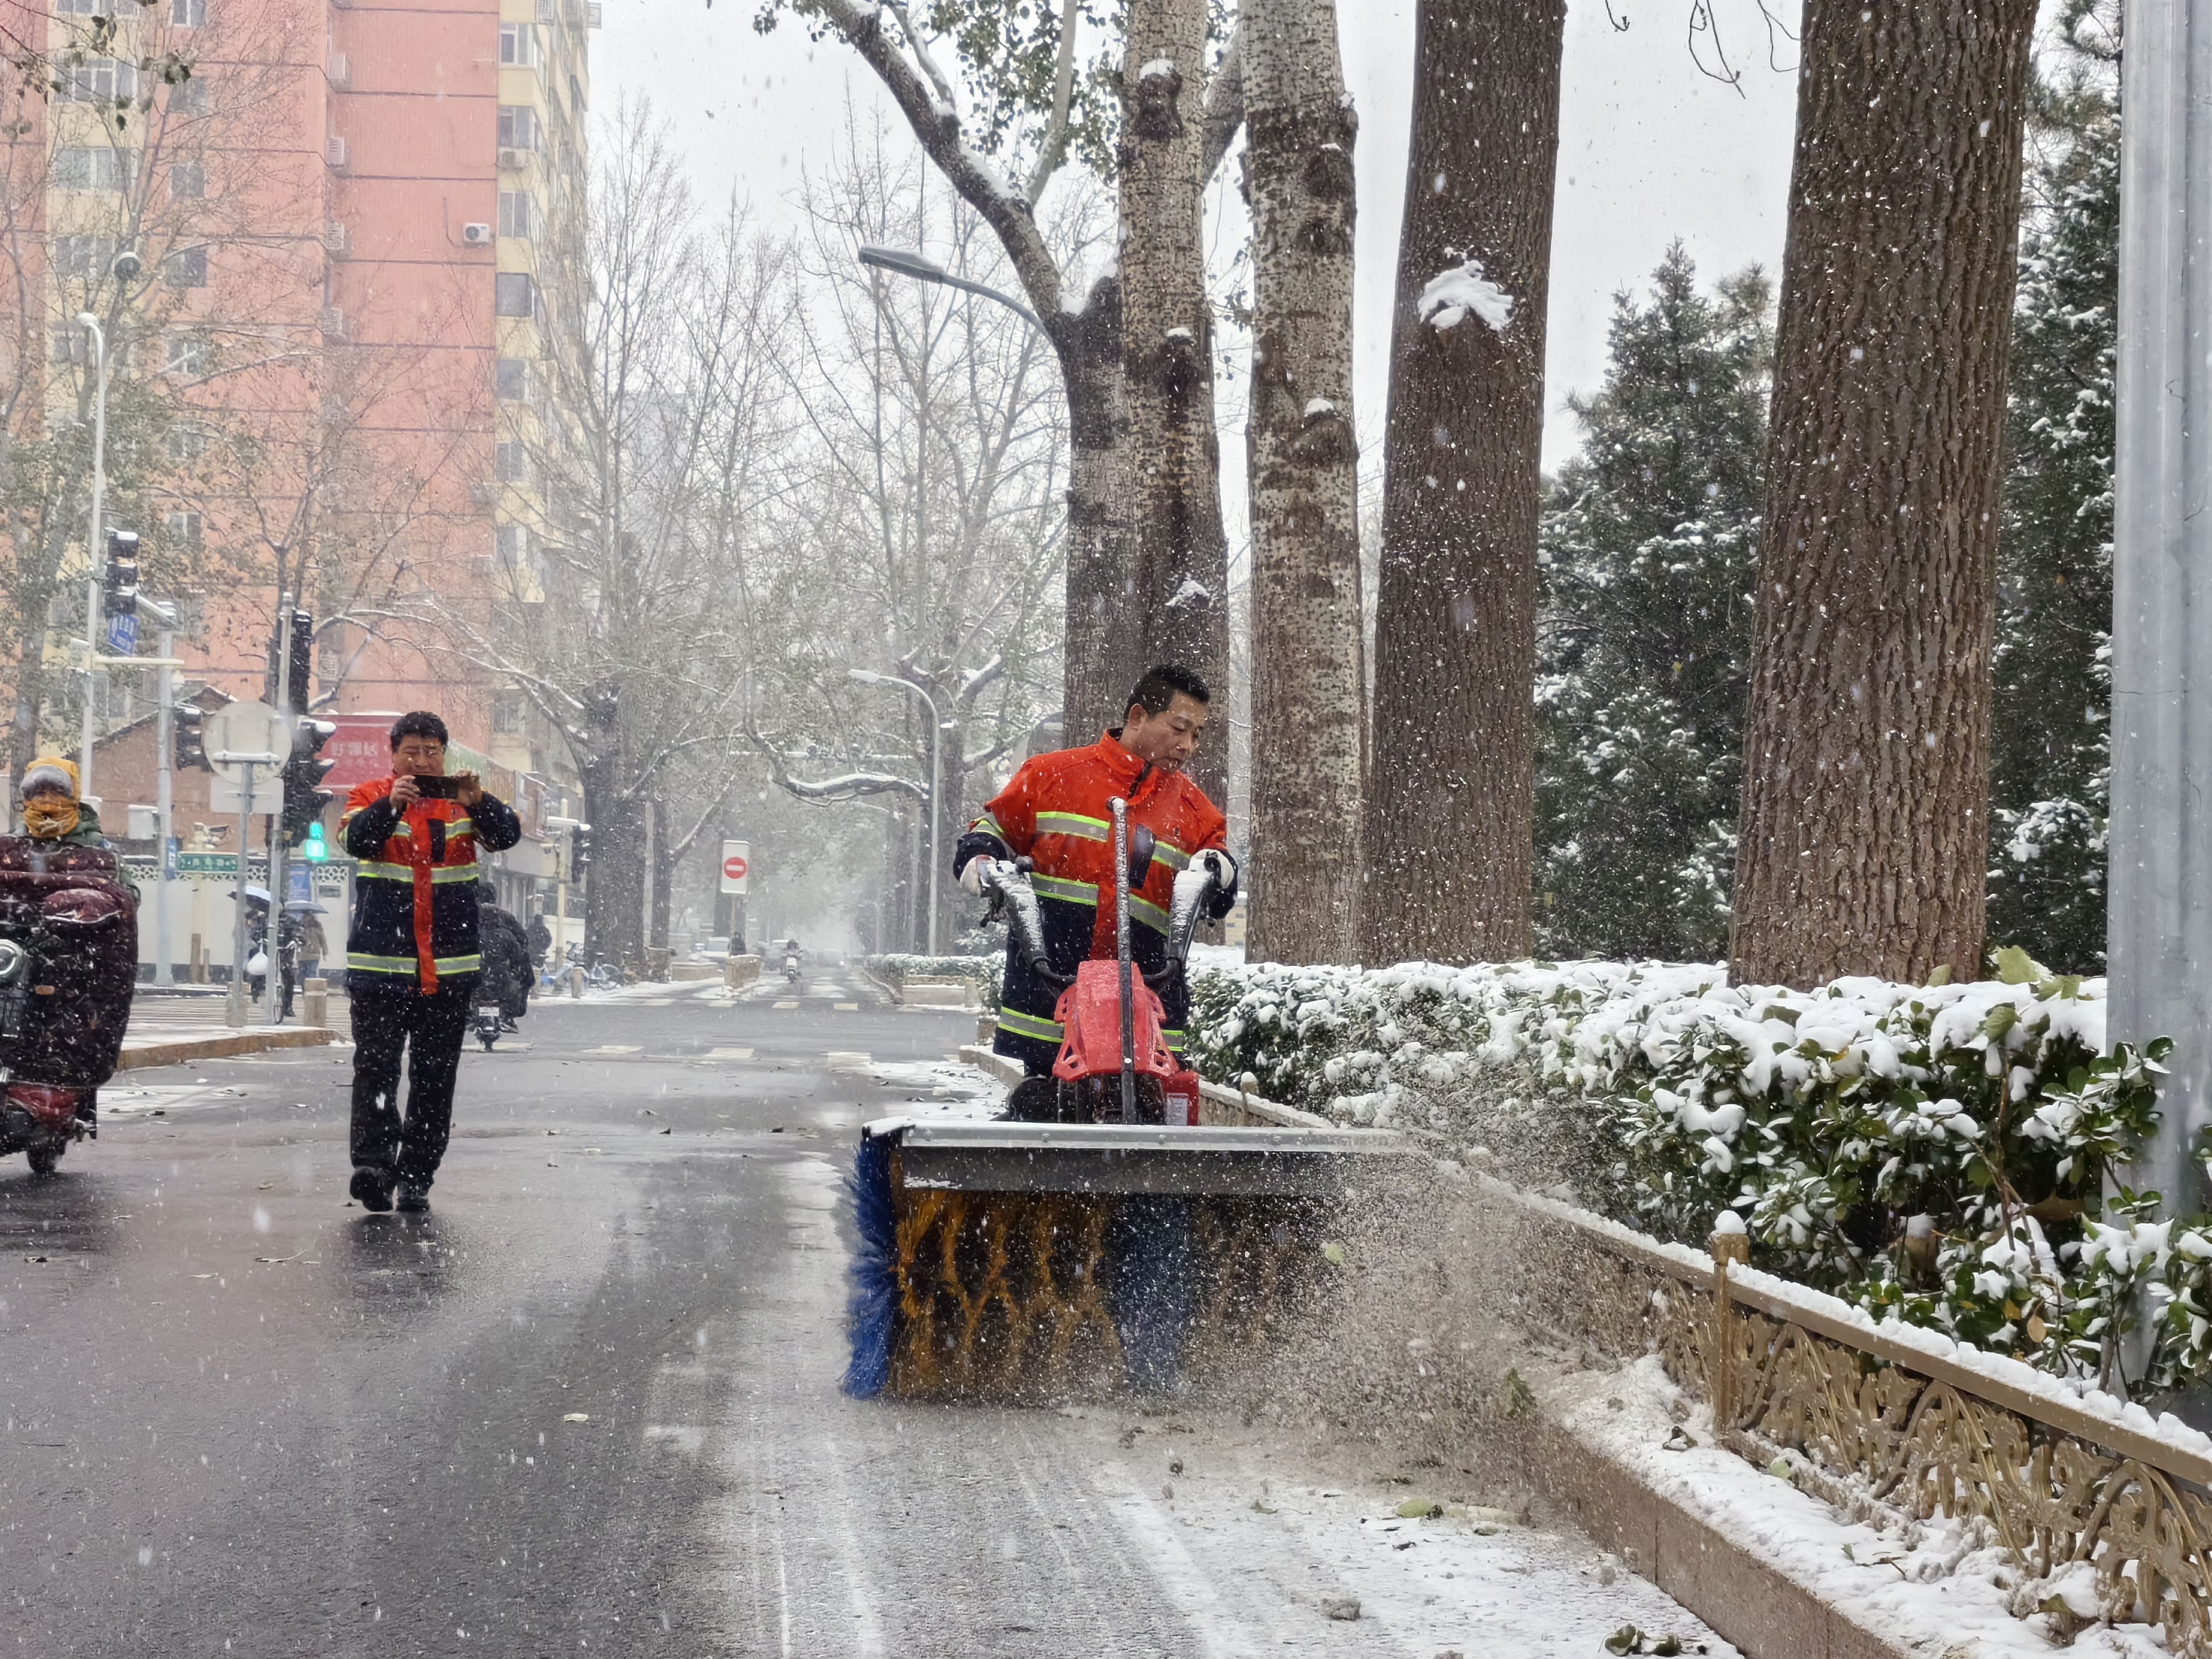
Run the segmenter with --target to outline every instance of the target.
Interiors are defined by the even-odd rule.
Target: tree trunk
[[[663,798],[651,800],[653,863],[647,943],[656,949],[669,946],[673,884],[680,856],[672,848],[672,835],[667,803]]]
[[[1094,740],[1098,732],[1119,721],[1118,702],[1133,684],[1138,635],[1131,622],[1133,591],[1127,447],[1129,416],[1122,383],[1121,283],[1110,276],[1095,286],[1083,312],[1055,317],[1051,332],[1061,368],[1069,420],[1070,451],[1064,649],[1064,740],[1073,745]]]
[[[1157,661],[1176,661],[1197,671],[1217,690],[1217,717],[1225,714],[1228,665],[1226,541],[1221,514],[1212,381],[1211,315],[1206,290],[1201,217],[1204,70],[1208,19],[1206,0],[1130,0],[1127,10],[1119,166],[1122,356],[1129,423],[1127,468],[1133,509],[1135,636],[1141,643],[1138,672]],[[1226,749],[1225,732],[1206,744],[1193,762],[1191,775],[1218,800],[1226,793]],[[1132,674],[1111,691],[1116,701],[1134,684]]]
[[[1252,391],[1248,425],[1250,514],[1253,536],[1251,849],[1254,876],[1248,950],[1253,959],[1301,963],[1353,960],[1362,764],[1357,453],[1352,395],[1355,117],[1344,93],[1334,0],[1289,6],[1278,0],[1246,1],[1242,29],[1247,138],[1245,191],[1251,208],[1255,308]]]
[[[626,789],[627,750],[623,739],[620,687],[604,682],[588,690],[576,718],[583,735],[573,742],[584,799],[584,818],[591,829],[592,863],[585,877],[585,948],[587,957],[597,955],[636,973],[643,969],[646,836],[639,800]]]
[[[1810,2],[1806,19],[1792,194],[1781,301],[1730,957],[1739,981],[1805,986],[1850,973],[1919,982],[1940,967],[1963,979],[1978,972],[1984,922],[1991,660],[1998,493],[2034,0],[1996,0],[1978,8]]]
[[[1415,98],[1394,325],[1376,647],[1372,769],[1364,824],[1367,865],[1360,897],[1362,951],[1369,961],[1512,959],[1532,951],[1534,608],[1546,319],[1558,130],[1564,0],[1422,0],[1417,20]]]

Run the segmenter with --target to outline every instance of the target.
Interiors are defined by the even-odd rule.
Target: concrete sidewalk
[[[249,1025],[238,1029],[226,1024],[227,1000],[221,996],[144,994],[135,999],[118,1070],[131,1070],[259,1053],[278,1048],[324,1045],[349,1039],[350,1023],[346,1000],[335,993],[330,996],[325,1026],[289,1023],[272,1027],[261,1024],[263,1013],[259,1006],[249,1010]]]

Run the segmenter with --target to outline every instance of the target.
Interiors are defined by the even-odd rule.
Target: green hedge
[[[1524,1184],[1553,1190],[1663,1239],[1702,1244],[1723,1209],[1747,1223],[1756,1265],[1851,1300],[1874,1315],[1933,1328],[2068,1376],[2093,1382],[2118,1363],[2120,1334],[2146,1321],[2155,1328],[2148,1381],[2162,1387],[2212,1377],[2212,1216],[2167,1217],[2157,1195],[2107,1185],[2157,1120],[2155,1091],[2168,1043],[2107,1046],[2103,981],[2049,975],[2017,951],[2003,952],[1996,980],[1919,987],[1851,978],[1808,992],[1731,985],[1717,966],[1596,962],[1365,969],[1261,964],[1195,975],[1193,1063],[1224,1082],[1255,1073],[1261,1094],[1351,1122],[1416,1129]]]

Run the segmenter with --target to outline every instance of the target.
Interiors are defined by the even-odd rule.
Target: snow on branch
[[[826,802],[847,800],[870,794],[900,792],[918,799],[925,799],[927,792],[922,785],[891,774],[854,772],[815,781],[784,776],[777,780],[784,789],[799,799]]]
[[[1416,305],[1419,319],[1441,332],[1454,328],[1472,311],[1495,332],[1503,334],[1510,325],[1515,304],[1514,297],[1486,277],[1481,261],[1471,257],[1462,264],[1438,273],[1422,290]]]

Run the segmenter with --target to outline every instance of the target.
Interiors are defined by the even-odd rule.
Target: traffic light
[[[137,615],[139,586],[139,536],[134,532],[111,529],[106,534],[106,562],[103,581],[102,613],[109,618]]]
[[[304,716],[311,707],[313,659],[313,619],[312,614],[304,609],[294,610],[289,636],[289,657],[287,674],[289,703],[293,712]]]
[[[205,751],[204,733],[204,711],[191,703],[179,703],[173,707],[173,764],[176,769],[213,770]]]
[[[283,771],[282,830],[287,848],[299,847],[309,838],[311,829],[319,829],[321,814],[334,798],[332,792],[320,787],[322,780],[336,766],[336,760],[319,758],[320,750],[337,731],[334,723],[302,717],[295,720],[292,753]]]
[[[306,839],[301,849],[303,859],[309,863],[320,863],[329,859],[329,848],[325,837],[324,826],[319,818],[308,824]]]
[[[571,881],[580,879],[591,863],[592,854],[592,831],[589,824],[580,824],[573,832],[570,877]]]
[[[138,537],[135,532],[111,529],[106,535],[106,556],[102,581],[102,611],[105,641],[111,651],[125,656],[136,653],[139,585]]]

